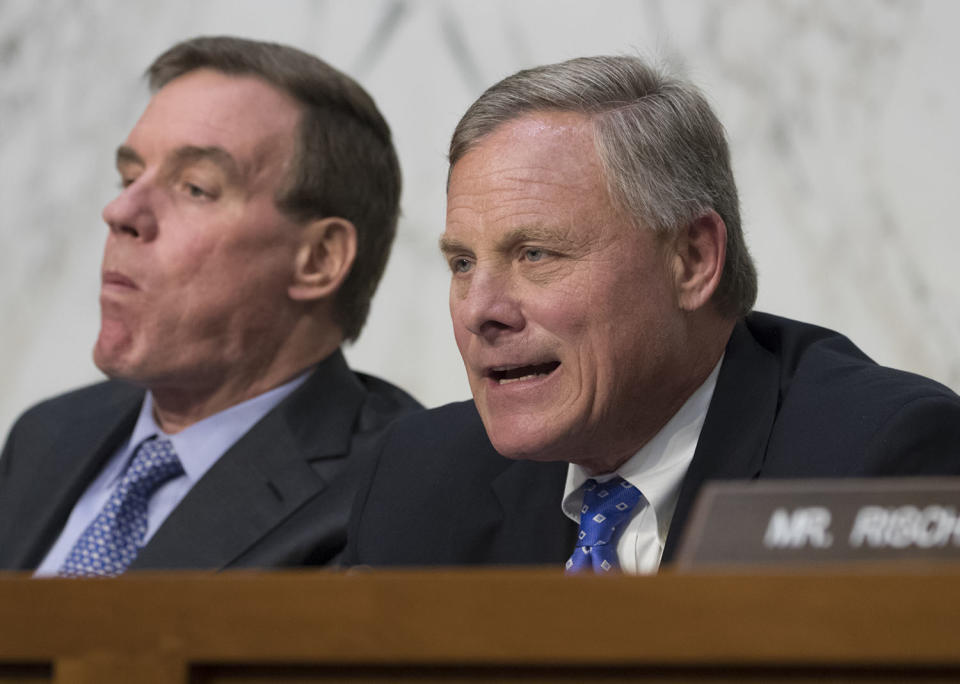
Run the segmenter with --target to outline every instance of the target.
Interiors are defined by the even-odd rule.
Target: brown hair
[[[314,56],[288,46],[231,37],[199,37],[179,43],[160,55],[146,71],[153,93],[184,73],[205,67],[233,75],[254,74],[294,98],[302,107],[298,144],[290,177],[276,200],[279,209],[299,221],[335,216],[350,220],[357,228],[358,254],[348,276],[335,296],[335,316],[346,340],[355,340],[367,319],[372,298],[384,270],[396,231],[401,187],[401,174],[389,127],[370,96],[357,82]]]

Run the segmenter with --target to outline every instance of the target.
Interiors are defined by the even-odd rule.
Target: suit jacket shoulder
[[[664,552],[664,562],[671,560],[694,499],[706,481],[730,479],[871,477],[960,474],[960,397],[941,384],[924,377],[877,365],[845,336],[828,329],[762,313],[753,313],[736,326],[729,342],[716,387],[691,465],[683,482]]]
[[[25,569],[36,566],[65,523],[76,501],[106,461],[127,438],[132,430],[144,396],[143,390],[121,382],[109,381],[72,391],[45,401],[26,411],[15,423],[7,439],[0,461],[0,568]]]
[[[126,383],[115,381],[105,381],[67,392],[40,402],[23,413],[11,428],[3,453],[4,457],[14,450],[18,442],[29,442],[37,451],[55,443],[65,434],[72,436],[74,432],[86,432],[87,425],[98,424],[109,416],[115,416],[117,411],[125,413],[131,410],[138,410],[144,395],[142,390]],[[0,472],[6,472],[11,466],[11,461],[4,458],[0,462]]]
[[[877,365],[843,335],[825,329],[758,313],[746,320],[758,343],[772,349],[780,360],[778,408],[762,471],[769,476],[831,477],[960,474],[960,397],[943,385],[923,376]]]

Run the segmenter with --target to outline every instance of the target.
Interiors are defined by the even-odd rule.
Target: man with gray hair
[[[115,156],[122,189],[102,213],[108,229],[101,274],[101,324],[93,361],[111,380],[49,400],[28,411],[13,427],[0,460],[0,568],[64,575],[116,575],[129,569],[266,567],[330,563],[342,550],[358,472],[386,424],[419,405],[390,383],[349,370],[339,347],[360,334],[396,230],[401,176],[389,128],[369,95],[354,81],[317,58],[291,47],[227,37],[203,37],[177,44],[155,60],[147,73],[154,96]]]
[[[440,245],[451,269],[450,311],[474,399],[401,420],[392,428],[368,485],[358,497],[347,557],[359,564],[564,564],[570,570],[651,572],[671,559],[695,495],[708,479],[838,477],[960,473],[960,397],[932,380],[877,366],[843,336],[829,330],[751,311],[757,292],[756,275],[740,226],[737,194],[723,128],[699,90],[632,57],[595,57],[518,72],[490,88],[471,106],[455,130],[450,149],[447,221]]]

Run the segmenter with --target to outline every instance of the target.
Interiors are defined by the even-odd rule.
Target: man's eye
[[[185,186],[186,191],[191,197],[200,199],[202,198],[206,198],[210,196],[204,189],[198,186],[191,183],[186,183]]]
[[[535,262],[539,261],[543,258],[545,254],[542,249],[534,248],[526,248],[523,252],[523,257],[528,261]]]
[[[451,266],[451,270],[455,273],[467,273],[472,267],[472,261],[464,257],[459,257],[451,260],[450,264]]]

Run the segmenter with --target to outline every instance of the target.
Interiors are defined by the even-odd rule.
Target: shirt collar
[[[314,369],[311,367],[286,383],[206,418],[173,435],[163,432],[155,421],[153,412],[154,402],[152,393],[148,391],[142,404],[136,424],[124,449],[124,457],[118,460],[118,465],[107,480],[112,484],[121,477],[134,451],[144,440],[157,435],[165,437],[171,441],[184,469],[186,477],[194,484],[221,456],[262,418],[285,398],[304,383]]]
[[[666,424],[635,454],[614,472],[594,477],[597,481],[604,481],[619,475],[638,488],[655,511],[661,538],[665,538],[675,508],[681,482],[692,459],[714,390],[722,361],[722,357],[710,374]],[[591,476],[579,465],[569,464],[562,506],[565,515],[578,523],[582,501],[581,485]]]

